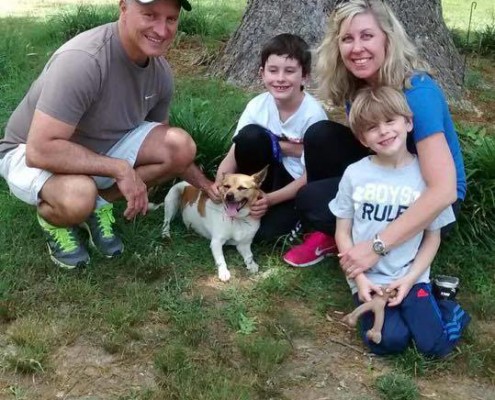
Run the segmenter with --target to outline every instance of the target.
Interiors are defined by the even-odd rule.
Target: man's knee
[[[42,201],[48,204],[53,215],[42,215],[51,219],[55,219],[58,225],[76,225],[86,220],[94,209],[96,200],[98,193],[96,185],[94,181],[91,177],[82,175],[64,176],[57,175],[49,179],[45,184],[40,194]]]
[[[187,132],[180,128],[170,128],[167,133],[165,137],[167,147],[172,148],[174,160],[177,165],[183,166],[187,166],[193,162],[196,155],[196,145],[193,139]]]

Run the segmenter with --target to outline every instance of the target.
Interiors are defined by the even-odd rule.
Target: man
[[[147,212],[147,187],[180,175],[197,186],[208,188],[211,184],[193,164],[196,148],[190,136],[182,129],[170,127],[168,122],[173,83],[170,68],[163,55],[172,43],[176,34],[181,7],[189,11],[192,5],[186,0],[119,0],[120,14],[117,22],[100,26],[76,36],[56,51],[8,121],[5,136],[0,142],[0,173],[6,180],[12,193],[25,202],[37,206],[38,221],[47,239],[51,259],[60,267],[70,269],[88,264],[89,255],[79,236],[79,225],[88,230],[91,242],[102,255],[110,258],[123,253],[123,243],[113,230],[112,201],[123,197],[128,203],[123,215],[128,219]]]

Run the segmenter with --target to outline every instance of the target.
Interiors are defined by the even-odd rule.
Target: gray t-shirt
[[[76,126],[75,132],[71,140],[99,153],[105,153],[127,132],[135,128],[145,120],[160,122],[168,119],[169,109],[173,91],[173,80],[170,68],[164,57],[151,58],[145,67],[140,67],[129,59],[123,47],[118,34],[118,26],[115,22],[81,33],[60,47],[49,60],[42,72],[11,116],[6,127],[5,136],[0,142],[0,158],[21,143],[26,143],[35,108],[65,123]]]
[[[331,201],[329,205],[331,211],[337,218],[352,219],[352,239],[354,243],[370,240],[377,234],[384,230],[387,225],[401,215],[421,194],[425,188],[425,184],[421,174],[417,157],[407,165],[396,169],[381,166],[372,162],[371,157],[366,157],[351,165],[346,169],[342,178],[336,198]],[[376,284],[384,286],[404,276],[408,271],[417,253],[423,237],[423,231],[394,249],[385,256],[381,256],[377,264],[365,272],[368,279]],[[432,223],[426,230],[436,230],[454,221],[455,217],[450,205]],[[416,283],[423,282],[429,282],[429,267],[419,278]],[[347,280],[354,294],[357,290],[354,280]]]

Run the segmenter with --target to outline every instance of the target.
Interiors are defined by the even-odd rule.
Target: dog
[[[216,203],[209,198],[206,193],[183,181],[173,186],[166,195],[164,201],[164,219],[161,236],[170,238],[170,224],[180,207],[183,221],[187,228],[191,228],[200,235],[210,240],[210,246],[218,272],[218,278],[223,282],[227,282],[231,275],[227,267],[223,252],[223,244],[235,245],[242,257],[249,272],[258,273],[259,266],[253,259],[251,244],[260,225],[260,221],[250,216],[250,207],[261,195],[260,187],[267,174],[267,167],[259,172],[252,175],[238,174],[225,174],[219,187],[221,198],[221,203]]]

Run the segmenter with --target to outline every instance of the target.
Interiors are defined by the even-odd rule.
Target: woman
[[[441,211],[452,204],[456,216],[466,191],[466,179],[460,146],[446,100],[442,92],[430,75],[428,65],[418,57],[417,50],[391,9],[382,0],[349,0],[338,3],[329,20],[328,30],[318,51],[317,71],[323,95],[334,104],[345,104],[348,111],[357,90],[363,87],[385,85],[402,89],[413,113],[414,130],[410,138],[410,150],[417,153],[422,174],[427,186],[423,194],[412,206],[371,241],[357,243],[340,256],[340,264],[348,276],[352,278],[376,264],[380,256],[407,240],[430,224]],[[284,256],[284,260],[290,265],[303,267],[314,264],[334,250],[333,239],[335,220],[328,208],[329,201],[335,197],[340,179],[346,167],[369,153],[355,138],[347,127],[331,121],[322,121],[307,131],[304,141],[304,149],[308,184],[296,196],[296,206],[300,212],[304,223],[317,231],[306,236],[304,243],[291,249]]]

